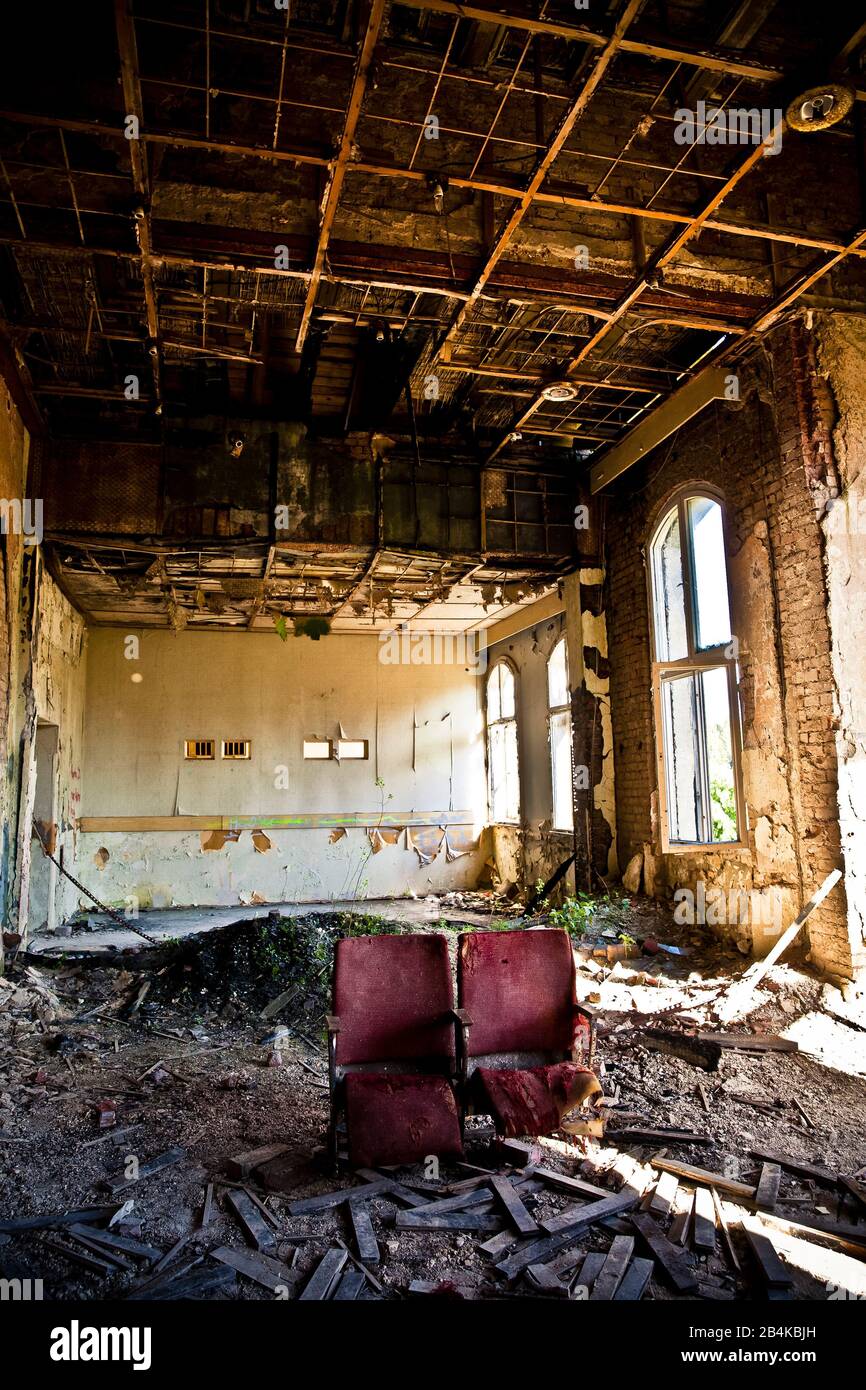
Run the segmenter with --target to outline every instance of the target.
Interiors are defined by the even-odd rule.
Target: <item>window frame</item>
[[[490,825],[520,826],[522,822],[522,807],[523,803],[520,764],[519,686],[517,669],[509,658],[503,656],[496,659],[488,668],[484,680],[485,752],[487,771],[488,816]],[[503,726],[514,723],[515,729],[515,774],[517,789],[517,815],[513,818],[494,817],[494,802],[492,778],[493,772],[491,752],[491,730],[497,726]],[[514,715],[504,717],[500,714],[499,718],[491,721],[489,715],[488,690],[494,671],[501,666],[506,667],[512,676],[514,687]]]
[[[564,631],[553,644],[545,665],[545,676],[547,711],[547,724],[551,781],[551,829],[553,833],[574,835],[574,767],[572,709],[569,656],[567,640],[567,636]],[[568,827],[556,825],[556,783],[555,752],[552,731],[552,723],[554,716],[568,714],[569,739],[568,743],[571,797],[571,823]],[[551,704],[550,687],[550,665],[559,646],[563,648],[565,660],[565,685],[568,698],[567,703],[555,706]]]
[[[747,814],[742,771],[742,732],[738,661],[736,655],[727,655],[730,648],[737,652],[734,636],[722,643],[702,649],[697,646],[698,620],[693,546],[688,517],[688,501],[699,498],[714,502],[720,507],[723,537],[727,534],[727,518],[724,496],[711,485],[696,483],[680,488],[668,497],[655,513],[644,553],[648,603],[652,699],[657,791],[662,852],[666,854],[722,853],[741,852],[749,847]],[[662,694],[665,678],[700,674],[714,669],[725,669],[727,680],[731,747],[738,834],[735,840],[717,841],[702,839],[687,841],[671,839],[668,790],[668,770],[665,752],[665,722]],[[653,549],[657,538],[674,508],[677,512],[683,575],[683,598],[687,652],[682,658],[660,660],[657,655],[656,596]],[[726,547],[725,568],[729,612],[733,614]],[[704,761],[707,755],[705,726],[700,741]]]

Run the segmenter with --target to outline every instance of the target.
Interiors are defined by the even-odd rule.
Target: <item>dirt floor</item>
[[[181,1297],[268,1299],[298,1296],[329,1249],[351,1269],[358,1250],[347,1205],[311,1214],[291,1212],[291,1203],[363,1181],[348,1169],[335,1179],[321,1153],[328,1111],[327,1068],[323,1033],[333,941],[347,931],[393,929],[394,924],[333,913],[298,919],[247,920],[161,947],[77,958],[74,935],[62,959],[19,957],[0,986],[0,1272],[4,1278],[41,1278],[48,1298]],[[579,998],[594,1005],[601,1017],[597,1064],[606,1095],[604,1138],[577,1140],[560,1135],[520,1149],[496,1144],[487,1116],[469,1120],[465,1164],[442,1166],[437,1179],[420,1168],[383,1175],[404,1185],[367,1201],[380,1256],[356,1292],[360,1298],[398,1298],[422,1291],[481,1298],[591,1296],[592,1252],[609,1253],[613,1239],[635,1237],[627,1209],[581,1233],[539,1276],[536,1267],[509,1279],[495,1265],[522,1247],[513,1230],[492,1254],[480,1248],[508,1223],[478,1169],[509,1173],[539,1223],[591,1197],[557,1187],[550,1173],[576,1176],[613,1194],[633,1192],[676,1245],[694,1286],[679,1294],[657,1260],[644,1298],[767,1299],[769,1290],[746,1235],[749,1225],[771,1238],[790,1281],[773,1289],[774,1298],[866,1297],[866,1203],[860,1183],[866,1158],[866,1021],[857,991],[840,992],[802,969],[777,965],[758,990],[755,1010],[728,1030],[755,1047],[781,1037],[792,1050],[745,1051],[723,1046],[710,1070],[657,1047],[647,1030],[664,1029],[663,1045],[686,1046],[697,1031],[713,1032],[712,1000],[747,963],[739,953],[673,924],[669,912],[637,899],[599,912],[576,947]],[[699,1181],[682,1178],[667,1207],[650,1160],[693,1165],[754,1188],[765,1162],[753,1149],[784,1156],[779,1197],[770,1217],[721,1190],[714,1251],[690,1248],[698,1234],[687,1218]],[[411,1231],[394,1224],[408,1201],[435,1200],[474,1176],[482,1186],[467,1230]],[[278,1157],[240,1177],[226,1165],[234,1156],[272,1143],[287,1146]],[[231,1203],[243,1187],[259,1202],[259,1253]],[[212,1257],[216,1248],[259,1260],[260,1281]],[[72,1209],[105,1207],[89,1230],[57,1219]],[[437,926],[455,942],[462,916],[443,900]],[[171,1164],[135,1180],[136,1167],[173,1150]],[[478,899],[469,906],[501,924],[504,906]],[[627,1133],[646,1129],[688,1131],[689,1140]],[[100,1232],[127,1242],[107,1255]],[[20,1222],[41,1217],[52,1223],[20,1230]],[[858,1176],[852,1192],[836,1180]]]

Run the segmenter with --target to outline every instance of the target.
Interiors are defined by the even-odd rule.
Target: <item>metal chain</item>
[[[63,875],[91,900],[98,908],[126,929],[140,936],[152,946],[159,948],[162,944],[156,939],[135,925],[128,919],[101,902],[82,884],[69,873],[54,855],[47,850],[41,831],[38,825],[34,820],[33,824],[43,852],[49,860],[53,862]]]

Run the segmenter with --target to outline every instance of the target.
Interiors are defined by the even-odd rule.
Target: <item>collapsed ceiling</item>
[[[707,362],[735,363],[765,329],[796,306],[861,304],[864,296],[862,26],[855,30],[847,3],[824,5],[818,34],[811,5],[745,0],[725,12],[700,0],[630,0],[584,10],[564,0],[547,0],[536,10],[459,5],[450,0],[302,0],[286,8],[269,0],[199,0],[195,3],[104,2],[60,9],[48,27],[34,10],[31,33],[5,49],[0,120],[0,345],[30,427],[55,439],[161,442],[180,422],[206,414],[302,421],[318,439],[382,430],[416,450],[460,446],[479,466],[525,459],[529,447],[564,471],[582,469]],[[682,112],[718,109],[755,116],[767,141],[684,138]],[[784,114],[811,85],[833,81],[850,110],[826,129],[797,130]],[[260,547],[248,581],[261,586],[236,621],[249,621],[287,578],[272,547]],[[369,555],[346,553],[331,578],[351,609]],[[208,577],[194,552],[182,572],[194,616]],[[114,611],[98,586],[113,567],[93,552],[86,580],[98,608]],[[304,565],[290,579],[303,611]],[[23,43],[39,54],[39,63],[19,61]]]

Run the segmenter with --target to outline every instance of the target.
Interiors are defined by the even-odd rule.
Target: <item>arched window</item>
[[[663,515],[654,532],[649,551],[653,655],[653,685],[663,844],[665,849],[712,844],[739,844],[745,839],[745,818],[740,769],[737,688],[737,643],[732,634],[724,539],[724,517],[719,500],[698,490],[685,489]]]
[[[520,803],[515,685],[514,671],[505,660],[494,663],[488,675],[486,684],[489,797],[491,823],[518,822],[520,813]]]
[[[569,683],[566,639],[564,635],[554,646],[547,663],[548,723],[552,781],[552,825],[555,830],[573,831],[573,788],[571,698]]]

